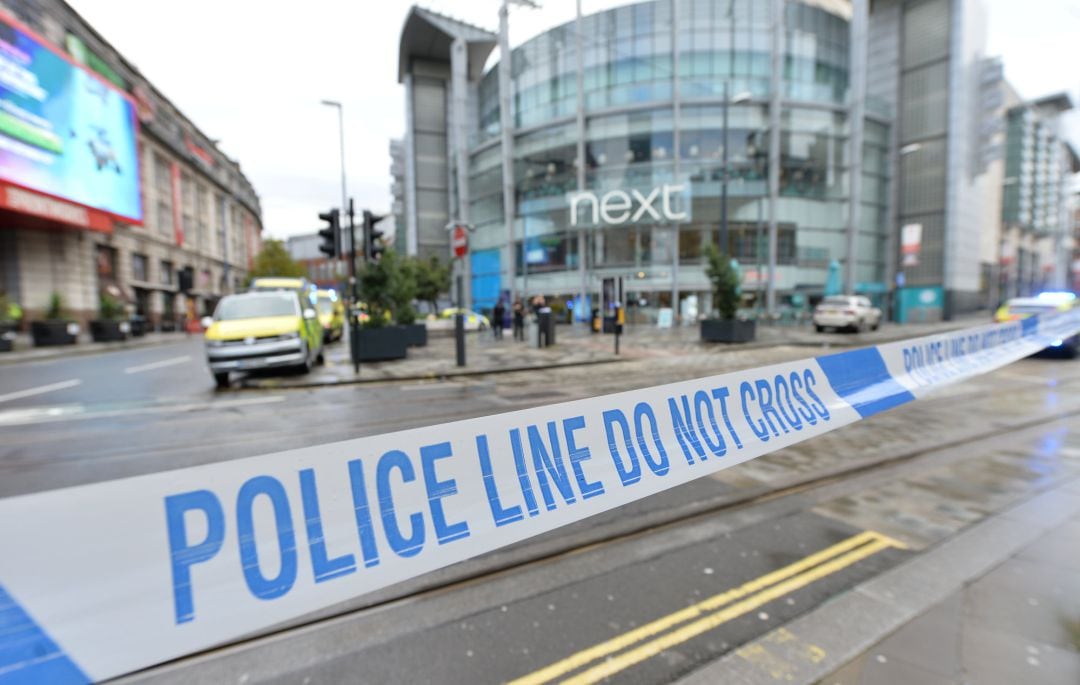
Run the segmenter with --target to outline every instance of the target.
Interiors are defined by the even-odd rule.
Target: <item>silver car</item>
[[[815,309],[813,313],[813,322],[817,332],[822,332],[827,329],[844,329],[859,332],[867,330],[877,330],[880,324],[882,316],[881,310],[873,306],[869,299],[863,296],[828,296]]]

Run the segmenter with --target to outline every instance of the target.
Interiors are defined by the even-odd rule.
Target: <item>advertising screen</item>
[[[142,221],[134,105],[119,91],[83,69],[74,65],[0,14],[0,179],[138,222]]]

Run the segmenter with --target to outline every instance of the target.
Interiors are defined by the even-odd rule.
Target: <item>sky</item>
[[[331,99],[343,103],[347,190],[359,207],[386,214],[391,204],[389,141],[404,134],[404,89],[397,81],[399,35],[411,3],[404,0],[347,1],[315,0],[289,4],[259,0],[187,0],[162,13],[162,4],[143,0],[67,0],[71,5],[228,155],[238,161],[261,198],[265,236],[278,238],[317,230],[317,214],[341,203],[341,170],[337,111],[320,103]],[[982,0],[988,11],[988,54],[1004,57],[1006,77],[1025,99],[1067,89],[1080,105],[1080,70],[1076,69],[1080,31],[1080,0]],[[542,9],[512,8],[510,21],[512,45],[574,18],[575,0],[544,0]],[[491,30],[497,29],[499,0],[428,0],[421,5]],[[629,0],[581,0],[586,15]],[[1066,121],[1071,140],[1080,143],[1080,113],[1073,112]]]

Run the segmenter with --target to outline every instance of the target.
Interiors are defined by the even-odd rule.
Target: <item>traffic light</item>
[[[364,210],[363,215],[363,234],[364,250],[365,256],[368,261],[377,261],[379,257],[385,250],[383,239],[384,232],[376,229],[375,224],[382,220],[386,216],[375,215],[368,210]]]
[[[318,231],[321,240],[319,250],[330,258],[336,258],[341,256],[341,235],[339,221],[339,210],[333,209],[318,215],[320,220],[327,222],[327,226]]]

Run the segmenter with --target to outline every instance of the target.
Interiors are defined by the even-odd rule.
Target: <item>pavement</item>
[[[583,325],[562,325],[557,328],[556,345],[541,349],[528,342],[514,341],[508,330],[502,339],[495,339],[491,331],[469,333],[466,337],[466,367],[457,367],[454,339],[449,335],[432,334],[426,347],[410,348],[406,360],[363,364],[359,374],[355,374],[349,356],[347,342],[327,346],[324,365],[305,376],[288,375],[244,377],[238,385],[247,388],[284,388],[404,380],[418,380],[590,365],[656,357],[678,357],[705,353],[720,354],[737,350],[749,350],[780,346],[797,346],[824,349],[863,346],[931,334],[986,323],[985,315],[963,317],[953,321],[927,324],[885,325],[878,330],[860,334],[816,333],[811,325],[772,324],[758,326],[756,341],[743,344],[702,343],[697,326],[682,326],[664,329],[646,325],[627,326],[616,354],[614,335],[596,334]],[[527,330],[526,341],[535,340],[534,328]]]
[[[755,342],[735,345],[703,343],[697,326],[682,326],[664,329],[648,325],[628,325],[619,340],[620,350],[615,354],[613,334],[595,334],[582,324],[558,326],[555,346],[538,349],[533,343],[514,341],[508,330],[502,340],[496,340],[491,331],[468,333],[466,337],[466,367],[457,367],[453,337],[441,331],[430,333],[427,347],[410,348],[406,360],[363,364],[359,374],[354,373],[346,340],[327,345],[324,365],[307,375],[287,374],[264,374],[241,376],[237,385],[246,388],[290,388],[401,380],[420,380],[588,365],[654,357],[673,357],[780,346],[799,346],[823,349],[864,346],[936,333],[985,323],[988,319],[982,313],[950,321],[925,324],[884,324],[879,330],[858,334],[834,333],[816,333],[808,323],[759,325]],[[81,339],[77,345],[38,348],[32,347],[28,336],[22,333],[16,340],[14,351],[0,354],[0,365],[54,360],[126,350],[175,345],[196,339],[183,333],[151,333],[119,343],[96,343]],[[534,340],[534,329],[529,329],[526,340]]]
[[[1075,514],[1064,523],[1056,526],[980,577],[970,580],[942,601],[821,681],[829,685],[889,685],[893,683],[980,683],[1009,685],[1015,683],[1080,683],[1080,553],[1080,514]]]
[[[0,353],[0,365],[15,364],[113,352],[118,350],[137,349],[180,342],[186,338],[186,333],[165,333],[151,332],[139,337],[133,337],[121,342],[93,342],[88,333],[80,333],[78,344],[72,345],[34,347],[30,335],[26,333],[17,333],[14,343],[14,349],[9,352]]]
[[[679,681],[680,685],[702,685],[721,682],[743,685],[777,683],[836,685],[948,684],[1011,685],[1072,685],[1080,681],[1080,512],[1080,480],[1074,478],[968,528],[939,545],[858,586],[829,603],[746,644]]]

